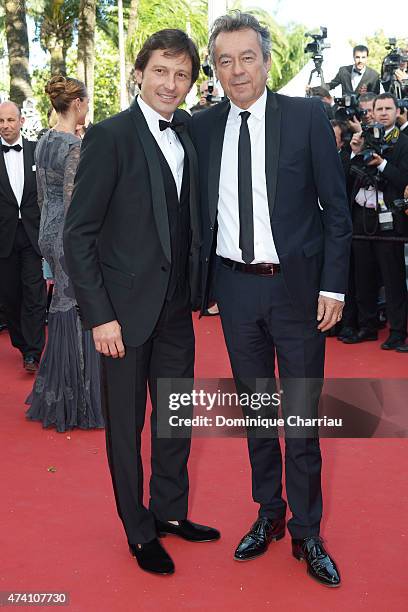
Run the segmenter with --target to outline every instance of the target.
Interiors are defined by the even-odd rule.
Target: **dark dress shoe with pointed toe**
[[[175,570],[174,564],[171,558],[162,546],[159,540],[156,538],[149,542],[142,544],[129,544],[130,553],[135,557],[140,568],[148,572],[164,575],[173,574]]]
[[[156,519],[156,525],[159,537],[162,537],[168,534],[175,535],[192,542],[206,542],[218,540],[220,537],[220,532],[214,528],[194,523],[186,519],[184,520],[179,520],[177,525],[169,522]]]
[[[355,334],[344,339],[343,338],[343,343],[347,344],[351,344],[360,343],[366,341],[376,341],[378,338],[378,331],[365,328],[362,328]]]
[[[323,547],[322,539],[319,537],[309,537],[304,539],[292,539],[292,548],[293,556],[299,560],[305,560],[307,564],[307,573],[323,585],[331,587],[339,587],[341,580],[339,571],[334,561]]]
[[[234,554],[234,559],[238,561],[244,561],[253,559],[263,554],[267,551],[270,542],[279,540],[283,538],[285,534],[285,519],[272,519],[265,517],[260,517],[252,526],[250,530],[241,540]]]
[[[381,348],[384,350],[395,350],[405,345],[405,336],[402,335],[394,332],[391,332],[385,342],[381,344]]]
[[[408,353],[408,344],[404,344],[396,348],[396,351],[400,353]]]

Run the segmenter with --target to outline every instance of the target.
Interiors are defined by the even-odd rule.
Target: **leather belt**
[[[247,264],[238,262],[225,258],[221,257],[222,263],[233,270],[251,274],[254,274],[264,276],[271,276],[275,274],[280,273],[281,269],[280,264],[269,263],[265,263]]]

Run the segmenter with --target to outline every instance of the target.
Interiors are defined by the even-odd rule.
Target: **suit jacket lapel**
[[[265,169],[269,211],[271,220],[275,202],[277,182],[280,145],[281,121],[281,111],[276,94],[268,90],[267,97],[265,120]]]
[[[189,190],[189,198],[190,218],[192,233],[192,244],[193,248],[200,248],[202,239],[201,236],[201,225],[198,204],[198,195],[199,191],[198,186],[198,162],[197,155],[187,130],[177,133],[183,145],[183,146],[189,161],[189,175],[190,179]],[[176,110],[175,117],[177,119],[182,120],[182,118],[178,116],[178,112]]]
[[[346,75],[346,91],[349,92],[353,91],[352,78],[352,74],[353,66],[351,65],[352,66],[347,66]]]
[[[165,193],[160,163],[155,145],[154,138],[149,129],[143,114],[139,106],[135,100],[129,109],[129,112],[137,131],[146,159],[149,171],[152,199],[153,212],[160,241],[167,260],[171,263],[171,251],[170,234]]]
[[[23,146],[24,168],[24,185],[21,203],[21,207],[24,204],[26,195],[29,191],[31,182],[33,178],[33,172],[32,168],[34,161],[32,151],[33,143],[28,141],[23,138]]]
[[[4,153],[0,149],[0,182],[4,191],[4,193],[7,199],[12,202],[18,207],[18,204],[12,188],[10,183],[4,158]]]
[[[214,122],[212,130],[212,134],[210,143],[209,158],[208,185],[208,192],[209,212],[211,223],[214,227],[216,217],[219,194],[219,184],[221,164],[224,136],[226,124],[230,107],[229,100],[219,104],[218,111],[218,115]]]

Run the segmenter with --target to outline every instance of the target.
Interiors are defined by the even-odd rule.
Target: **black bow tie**
[[[179,133],[183,131],[184,131],[185,127],[184,123],[180,122],[168,122],[163,120],[159,120],[159,125],[160,131],[164,131],[165,129],[170,128],[176,132]]]
[[[2,144],[2,149],[4,153],[7,153],[12,149],[18,152],[19,152],[22,150],[22,146],[19,144],[12,145],[10,146]]]

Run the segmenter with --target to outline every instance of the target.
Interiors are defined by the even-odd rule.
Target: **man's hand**
[[[97,326],[92,329],[96,351],[108,357],[121,358],[125,356],[125,348],[122,340],[121,327],[116,319],[110,322]]]
[[[335,324],[341,320],[342,316],[342,311],[344,306],[344,302],[323,295],[319,295],[318,301],[317,318],[319,322],[318,329],[323,332],[327,331],[332,328]]]
[[[348,125],[351,132],[356,133],[361,133],[362,129],[362,126],[360,122],[355,115],[348,121]]]
[[[360,153],[363,147],[364,143],[364,137],[363,139],[362,134],[361,132],[359,133],[355,133],[352,138],[350,142],[350,146],[352,150],[353,153],[356,154]]]
[[[370,166],[379,166],[384,160],[382,157],[377,154],[374,153],[373,156],[372,160],[366,165]]]

